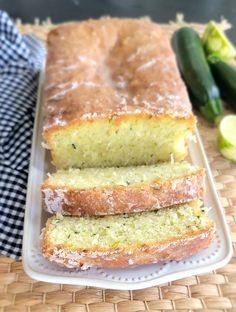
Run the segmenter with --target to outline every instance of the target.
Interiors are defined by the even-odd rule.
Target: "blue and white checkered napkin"
[[[19,259],[21,254],[24,214],[27,180],[34,113],[36,98],[39,71],[45,54],[45,50],[42,44],[32,35],[27,35],[23,36],[18,33],[13,22],[5,12],[0,11],[0,254]]]

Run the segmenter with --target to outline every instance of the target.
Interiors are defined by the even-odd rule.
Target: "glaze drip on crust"
[[[104,18],[99,20],[90,20],[79,23],[68,23],[60,26],[49,33],[48,42],[48,55],[46,71],[46,80],[44,92],[45,129],[54,126],[63,126],[76,119],[86,120],[107,117],[113,117],[125,114],[138,114],[143,113],[153,116],[161,114],[183,117],[191,116],[191,107],[186,90],[178,71],[175,58],[170,45],[169,39],[158,25],[148,21],[133,19]]]

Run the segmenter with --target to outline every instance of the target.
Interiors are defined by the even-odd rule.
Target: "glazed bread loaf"
[[[202,198],[204,187],[204,170],[185,162],[180,163],[160,163],[156,165],[131,167],[107,168],[92,168],[61,170],[49,176],[42,185],[42,194],[46,210],[52,213],[59,212],[65,215],[75,215],[80,216],[117,214],[147,211],[153,210]]]
[[[100,217],[64,217],[58,214],[48,219],[47,223],[42,235],[42,246],[43,254],[48,260],[53,261],[60,265],[72,268],[80,267],[83,269],[94,266],[115,268],[155,263],[160,261],[179,260],[194,254],[203,249],[208,247],[213,238],[215,227],[213,223],[207,216],[203,208],[200,208],[199,202],[194,202],[177,207],[163,209],[153,212]]]
[[[168,37],[159,25],[145,20],[133,19],[104,18],[99,20],[90,20],[77,23],[69,23],[60,25],[49,33],[47,43],[48,54],[46,68],[46,77],[43,95],[45,122],[43,133],[46,145],[50,149],[54,163],[58,168],[85,167],[133,166],[138,165],[153,164],[159,161],[169,160],[172,154],[177,162],[181,160],[187,155],[186,139],[192,135],[195,123],[186,89],[178,71],[175,58]]]

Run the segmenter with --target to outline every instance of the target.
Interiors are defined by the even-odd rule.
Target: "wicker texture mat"
[[[177,311],[236,311],[236,165],[220,156],[216,148],[216,129],[210,126],[200,117],[198,123],[200,131],[220,196],[231,229],[232,239],[234,250],[234,255],[229,264],[219,270],[198,276],[194,276],[166,284],[159,287],[154,287],[143,290],[131,291],[120,291],[79,286],[52,284],[42,282],[38,282],[29,278],[23,271],[21,262],[17,262],[9,258],[4,257],[0,257],[0,312],[13,311],[28,312],[33,311],[52,312],[56,311],[73,312],[121,312],[162,311],[166,310]],[[22,25],[18,23],[19,29],[23,32],[35,32],[40,38],[44,40],[48,31],[53,26],[48,23],[41,25]],[[166,25],[167,30],[171,32],[183,22],[181,22],[177,24]],[[201,32],[203,25],[194,25]],[[227,29],[227,22],[225,26]]]

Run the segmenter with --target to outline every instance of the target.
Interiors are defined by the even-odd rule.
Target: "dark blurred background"
[[[223,17],[227,18],[235,28],[229,32],[231,38],[236,44],[236,0],[0,0],[0,9],[6,10],[13,18],[21,18],[23,22],[33,22],[35,17],[43,20],[49,17],[56,23],[64,21],[86,19],[90,17],[99,17],[102,15],[121,16],[123,17],[128,16],[133,17],[149,15],[153,20],[164,23],[175,19],[176,13],[184,13],[186,21],[190,21],[206,23],[210,18],[218,21]]]

